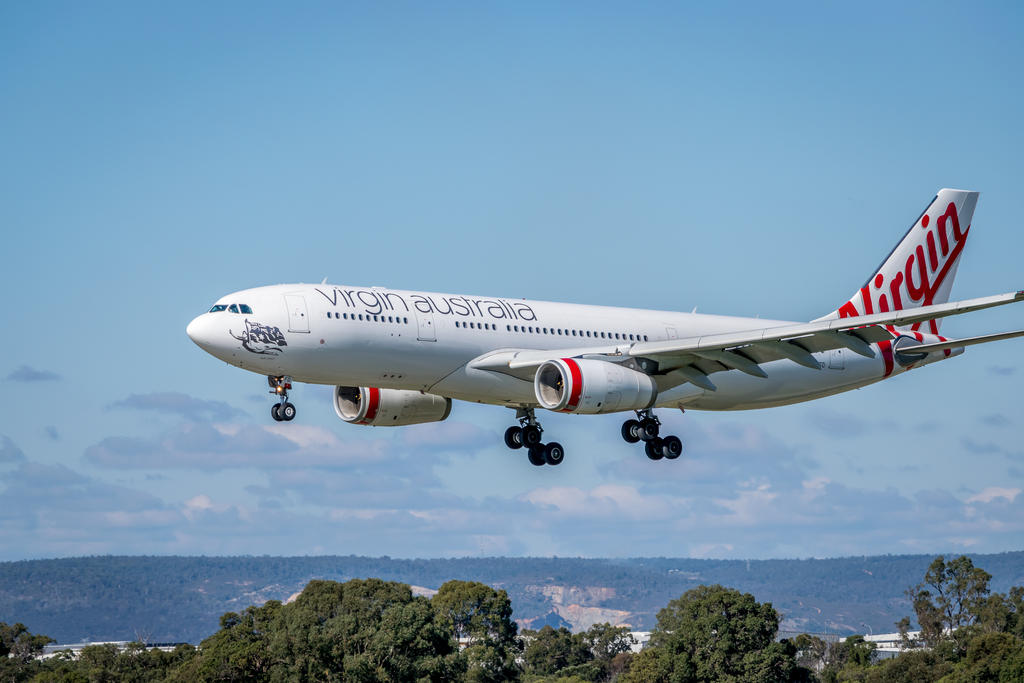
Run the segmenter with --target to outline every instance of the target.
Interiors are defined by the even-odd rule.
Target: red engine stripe
[[[562,358],[563,362],[566,364],[570,371],[570,377],[572,385],[568,402],[562,412],[570,412],[575,411],[579,404],[582,392],[582,374],[577,362],[569,358]]]
[[[359,424],[370,424],[375,418],[379,409],[380,395],[380,390],[374,387],[370,387],[367,389],[368,393],[368,404],[365,416],[360,422]]]

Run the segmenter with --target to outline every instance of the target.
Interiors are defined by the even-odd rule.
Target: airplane
[[[747,410],[794,404],[860,388],[963,353],[966,346],[1023,336],[1024,330],[952,340],[938,334],[943,318],[1024,300],[1024,291],[949,303],[951,287],[969,232],[979,192],[941,189],[866,283],[838,308],[815,321],[799,322],[477,296],[336,285],[287,284],[258,287],[227,294],[187,325],[187,334],[202,350],[227,363],[265,376],[276,399],[270,411],[274,421],[293,421],[297,410],[288,398],[294,382],[333,385],[333,406],[340,420],[356,425],[401,426],[446,420],[455,400],[503,406],[516,410],[515,423],[505,431],[504,442],[511,449],[525,448],[531,465],[560,465],[566,453],[558,441],[545,443],[537,409],[574,414],[635,413],[621,425],[621,437],[628,443],[643,442],[646,455],[653,460],[679,458],[684,448],[678,436],[662,436],[656,408],[688,410]]]

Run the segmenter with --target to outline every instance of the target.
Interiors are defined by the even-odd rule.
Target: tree
[[[451,634],[443,625],[436,623],[434,611],[426,598],[416,597],[405,603],[392,605],[383,611],[377,629],[367,644],[365,655],[376,673],[376,680],[384,682],[421,681],[451,681],[461,667],[451,658],[447,658],[454,650]]]
[[[28,661],[42,652],[46,644],[57,642],[48,636],[32,634],[25,625],[19,622],[9,626],[6,622],[0,622],[0,657],[17,659],[23,661]]]
[[[198,655],[174,671],[175,680],[258,681],[265,680],[301,680],[366,682],[445,681],[460,679],[465,669],[465,660],[456,653],[452,632],[439,620],[429,600],[413,596],[408,585],[374,579],[344,582],[311,581],[295,601],[287,606],[275,601],[221,617],[221,630],[203,642]]]
[[[567,668],[577,666],[590,661],[593,657],[581,638],[575,638],[569,630],[563,627],[556,630],[548,624],[538,631],[524,631],[524,637],[527,641],[524,651],[524,659],[527,671],[533,674],[550,675],[555,674]]]
[[[1007,633],[991,633],[980,635],[969,642],[965,656],[956,666],[952,674],[943,680],[949,683],[971,683],[983,681],[1024,681],[1024,640]]]
[[[937,681],[952,671],[953,665],[935,652],[924,650],[915,650],[902,653],[895,657],[884,660],[865,672],[864,683],[922,683],[932,681]]]
[[[201,643],[198,656],[188,661],[176,674],[182,680],[252,681],[265,679],[269,675],[272,664],[269,645],[271,633],[282,606],[279,601],[270,601],[261,607],[249,607],[240,613],[230,612],[223,615],[220,620],[221,629]]]
[[[651,636],[651,645],[633,660],[633,664],[623,681],[671,681],[675,682],[704,681],[754,680],[762,682],[787,681],[797,674],[794,646],[773,642],[778,628],[779,616],[770,603],[758,603],[752,595],[717,585],[696,587],[670,603],[657,614],[657,626]]]
[[[973,625],[983,602],[988,599],[991,575],[974,565],[969,557],[961,556],[947,562],[943,556],[937,556],[928,568],[923,582],[907,591],[921,629],[921,638],[928,647],[935,647],[943,641],[951,638],[956,641],[958,650],[963,651],[969,633],[958,633],[960,629]]]
[[[621,653],[631,652],[631,647],[637,643],[627,627],[615,627],[606,622],[593,625],[590,629],[581,634],[582,641],[590,651],[595,661],[608,662]]]
[[[518,680],[519,670],[515,660],[519,653],[516,624],[512,619],[512,606],[506,591],[494,589],[482,583],[452,580],[443,584],[430,602],[438,617],[439,622],[451,631],[460,645],[464,644],[463,656],[466,660],[467,671],[466,678],[471,681],[501,681]]]
[[[819,671],[823,668],[828,650],[828,643],[819,637],[806,634],[800,634],[791,641],[796,649],[796,661],[798,665],[813,671]]]
[[[25,625],[19,622],[12,625],[0,621],[0,682],[28,680],[39,667],[34,658],[41,653],[45,645],[55,641],[47,636],[32,634]]]
[[[876,647],[874,643],[866,641],[863,635],[858,634],[850,636],[839,642],[833,643],[830,649],[830,664],[836,668],[841,669],[849,665],[856,667],[865,667],[869,666]]]

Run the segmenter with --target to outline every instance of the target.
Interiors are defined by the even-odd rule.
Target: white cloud
[[[1013,502],[1021,492],[1021,488],[1014,488],[998,487],[992,486],[984,489],[980,492],[968,498],[965,502],[972,503],[980,502],[985,503],[989,503],[997,499],[1004,499],[1009,502]]]

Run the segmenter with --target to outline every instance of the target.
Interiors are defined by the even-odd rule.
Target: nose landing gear
[[[673,460],[678,458],[682,454],[683,446],[681,440],[675,436],[660,437],[660,421],[649,408],[637,411],[637,419],[631,419],[624,422],[621,429],[621,433],[624,440],[629,443],[635,443],[643,441],[646,455],[652,460],[659,460],[663,458]]]
[[[291,378],[287,376],[268,376],[268,383],[271,388],[270,393],[279,396],[279,401],[271,406],[271,415],[275,421],[289,421],[293,420],[296,414],[296,409],[294,405],[288,401],[288,392],[292,387]]]
[[[535,466],[550,465],[558,465],[564,460],[565,452],[561,444],[554,442],[546,444],[542,443],[542,436],[543,430],[536,419],[533,408],[522,408],[517,410],[517,415],[520,425],[510,427],[505,431],[504,439],[506,446],[514,450],[526,447],[528,451],[528,461]]]

